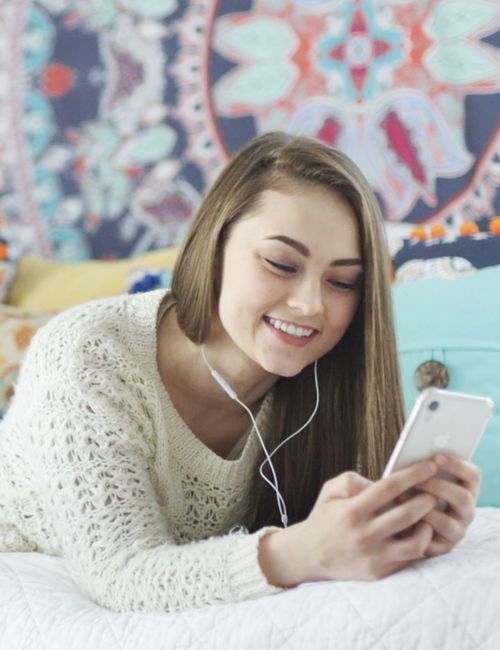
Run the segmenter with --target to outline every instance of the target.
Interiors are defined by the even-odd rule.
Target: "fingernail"
[[[444,455],[440,454],[437,454],[434,459],[436,463],[440,466],[444,466],[448,464],[448,460]]]

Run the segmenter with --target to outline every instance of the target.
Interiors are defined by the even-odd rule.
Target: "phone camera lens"
[[[438,409],[439,407],[439,402],[434,400],[435,401],[430,402],[429,407],[428,405],[429,410],[434,411]]]

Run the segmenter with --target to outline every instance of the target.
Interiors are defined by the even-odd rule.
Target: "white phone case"
[[[458,457],[465,460],[470,460],[493,413],[494,403],[490,398],[432,388],[423,391],[418,398],[408,418],[398,441],[383,473],[384,478],[396,471],[417,462],[430,458],[439,452]]]

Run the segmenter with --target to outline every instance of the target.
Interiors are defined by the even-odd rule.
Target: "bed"
[[[373,650],[498,650],[500,644],[500,508],[478,508],[477,516],[466,537],[450,555],[419,562],[395,575],[374,583],[336,582],[307,584],[281,594],[239,604],[216,606],[174,614],[114,613],[97,605],[84,596],[71,578],[62,559],[33,553],[0,553],[0,650],[174,650],[265,649],[308,650],[324,649]]]

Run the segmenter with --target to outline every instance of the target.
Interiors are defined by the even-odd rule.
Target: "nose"
[[[308,278],[304,278],[296,282],[290,292],[287,302],[289,308],[303,315],[310,316],[320,314],[323,312],[322,288],[321,283],[318,279]]]

